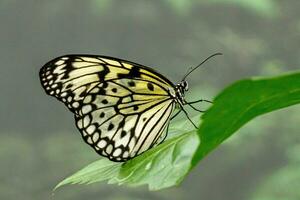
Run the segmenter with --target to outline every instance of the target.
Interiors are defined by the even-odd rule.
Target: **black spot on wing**
[[[102,118],[106,117],[105,116],[105,113],[103,112],[102,111],[99,117]]]
[[[128,85],[131,87],[135,87],[135,82],[134,81],[130,81],[129,83],[128,81]]]
[[[102,102],[103,104],[107,104],[109,102],[105,99],[103,99]]]
[[[114,128],[114,124],[110,123],[107,130],[109,131],[113,129]]]
[[[121,138],[125,137],[127,134],[127,132],[123,130],[121,133]]]
[[[136,105],[134,105],[133,108],[134,111],[137,111],[138,110],[138,106]]]
[[[147,83],[147,86],[150,91],[154,91],[154,87],[152,83]]]

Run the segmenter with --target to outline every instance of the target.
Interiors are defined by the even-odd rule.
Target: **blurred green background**
[[[73,116],[61,103],[45,94],[39,82],[38,72],[41,66],[51,59],[60,55],[82,53],[105,55],[123,58],[152,67],[176,82],[180,80],[189,67],[194,66],[213,53],[222,52],[224,56],[216,57],[195,72],[189,77],[190,91],[187,98],[192,100],[202,98],[212,99],[224,86],[236,80],[251,76],[269,76],[300,68],[300,1],[296,0],[201,0],[170,0],[154,1],[138,0],[126,1],[108,0],[72,1],[68,0],[34,1],[0,0],[0,7],[0,56],[1,62],[0,85],[1,92],[0,137],[0,199],[20,199],[24,200],[41,199],[72,199],[131,200],[142,199],[165,200],[198,199],[221,200],[275,200],[279,199],[300,200],[300,137],[299,132],[300,106],[296,106],[266,115],[252,121],[199,164],[183,182],[181,186],[156,192],[149,192],[146,187],[130,188],[123,186],[96,184],[85,186],[68,186],[61,188],[53,194],[52,189],[61,180],[99,157],[91,148],[82,141],[79,131],[75,128]]]

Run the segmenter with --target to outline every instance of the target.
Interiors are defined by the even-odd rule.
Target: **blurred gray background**
[[[53,194],[52,189],[62,179],[100,157],[82,141],[79,131],[76,130],[72,114],[61,103],[45,94],[39,82],[38,71],[49,60],[61,55],[81,53],[114,56],[150,66],[176,82],[180,80],[190,66],[194,66],[213,53],[222,52],[224,56],[213,58],[189,77],[190,87],[188,98],[193,99],[205,98],[211,99],[227,85],[237,80],[252,76],[271,76],[298,69],[300,64],[300,0],[255,0],[251,1],[237,0],[169,0],[155,1],[137,0],[127,1],[105,0],[93,0],[87,1],[71,0],[34,1],[0,0],[0,58],[1,62],[0,85],[1,92],[0,115],[0,199],[20,199],[24,200],[41,199],[73,199],[129,200],[142,199],[166,200],[171,199],[247,200],[300,199],[300,137],[299,133],[300,107],[296,106],[260,117],[248,124],[200,163],[178,187],[156,192],[149,192],[146,187],[131,188],[100,183],[87,186],[68,186],[61,188]]]

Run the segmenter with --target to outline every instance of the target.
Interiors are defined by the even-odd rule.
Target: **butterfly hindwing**
[[[167,94],[163,95],[161,90],[161,94],[157,96],[149,95],[147,92],[148,89],[143,89],[147,81],[141,80],[131,80],[136,84],[129,87],[118,83],[125,80],[118,79],[118,80],[107,81],[98,85],[91,89],[83,101],[83,105],[79,115],[76,118],[76,124],[86,142],[90,145],[100,154],[107,157],[112,160],[117,161],[123,161],[136,156],[153,146],[161,135],[162,135],[174,107],[173,102]],[[133,86],[136,90],[132,91]]]

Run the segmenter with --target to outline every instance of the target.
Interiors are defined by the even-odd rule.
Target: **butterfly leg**
[[[213,102],[208,100],[202,99],[199,100],[190,102],[188,102],[186,103],[190,105],[191,104],[199,103],[200,102],[204,102],[211,103],[212,105]]]
[[[188,119],[197,130],[198,128],[191,119],[188,114],[184,109],[182,105],[180,104],[179,104],[181,108],[181,109],[184,113]]]
[[[191,104],[193,104],[201,102],[207,102],[212,104],[212,102],[208,100],[201,99],[199,100],[190,102],[186,102],[186,104],[190,106],[190,107],[196,111],[203,113],[205,111],[201,110],[200,110],[196,108]]]
[[[196,111],[203,113],[205,111],[201,110],[200,110],[194,107],[193,105],[189,104],[188,104],[190,107]]]
[[[183,110],[179,109],[181,110],[177,111],[177,113],[172,116],[170,120],[170,121],[173,120],[177,115],[178,117],[178,114]]]
[[[160,138],[158,138],[158,140],[154,142],[151,146],[151,148],[156,145],[160,145],[163,141],[164,143],[164,141],[166,138],[168,134],[169,127],[170,123],[170,120],[167,125],[166,130],[164,133],[164,135]]]
[[[163,137],[163,139],[158,143],[160,144],[165,140],[168,134],[170,122],[168,122],[165,134]]]

